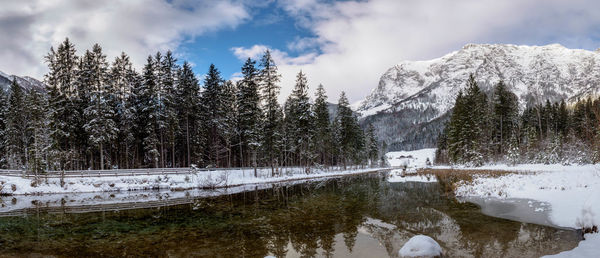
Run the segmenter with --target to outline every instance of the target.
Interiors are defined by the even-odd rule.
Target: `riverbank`
[[[97,177],[93,176],[60,178],[46,178],[42,177],[38,179],[13,176],[0,176],[1,195],[32,195],[66,193],[116,192],[125,191],[158,189],[176,191],[192,189],[211,189],[233,187],[254,184],[272,183],[328,177],[332,177],[376,172],[383,168],[373,168],[350,170],[337,170],[331,171],[314,169],[308,174],[301,168],[288,168],[283,170],[280,176],[271,176],[271,169],[259,169],[255,178],[253,169],[243,169],[190,172],[186,174],[166,175],[107,176]]]
[[[600,165],[567,166],[561,165],[523,164],[514,166],[502,165],[494,165],[475,168],[459,167],[433,167],[430,171],[453,171],[451,188],[457,197],[470,197],[485,198],[497,200],[524,199],[529,199],[542,203],[534,208],[531,202],[532,212],[549,212],[548,220],[555,226],[572,228],[576,229],[589,228],[600,225]],[[586,241],[582,241],[579,246],[573,250],[561,253],[558,257],[589,257],[592,252],[596,255],[596,249],[600,244],[600,234],[585,234]],[[425,169],[419,173],[428,173]]]

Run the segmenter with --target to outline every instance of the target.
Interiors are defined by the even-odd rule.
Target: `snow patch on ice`
[[[388,182],[396,183],[397,182],[417,182],[430,183],[437,182],[437,178],[433,175],[428,175],[430,176],[424,175],[408,175],[402,176],[399,172],[398,174],[397,170],[391,172],[388,178]]]
[[[436,241],[430,237],[423,235],[416,235],[409,240],[399,251],[399,255],[402,257],[427,257],[442,256],[442,249]]]

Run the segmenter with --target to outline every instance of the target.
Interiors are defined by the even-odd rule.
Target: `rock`
[[[432,238],[424,235],[417,235],[408,240],[399,251],[399,257],[442,257],[443,254],[441,246]]]

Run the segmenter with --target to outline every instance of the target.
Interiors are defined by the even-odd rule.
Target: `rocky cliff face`
[[[522,106],[546,100],[557,101],[562,99],[573,100],[578,98],[597,94],[600,90],[600,51],[591,51],[576,49],[569,49],[557,44],[542,46],[522,46],[503,44],[469,44],[459,50],[436,59],[425,61],[405,61],[387,70],[382,76],[377,87],[362,101],[355,105],[356,110],[362,115],[362,124],[373,123],[378,129],[379,138],[387,141],[394,150],[434,147],[438,133],[443,129],[443,124],[449,117],[448,112],[452,107],[459,91],[465,87],[469,74],[474,74],[480,86],[485,90],[490,90],[497,81],[503,80],[519,98]]]

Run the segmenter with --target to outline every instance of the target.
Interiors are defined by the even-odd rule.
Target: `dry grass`
[[[475,176],[495,177],[499,177],[505,175],[517,173],[512,171],[489,170],[463,169],[435,169],[428,168],[417,170],[417,174],[422,175],[435,175],[439,183],[447,194],[453,194],[455,189],[460,184],[467,182],[472,182]]]

